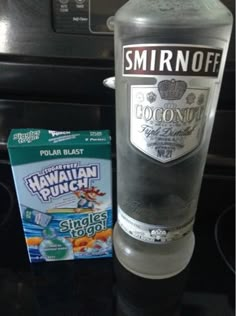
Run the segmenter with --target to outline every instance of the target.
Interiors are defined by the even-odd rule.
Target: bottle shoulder
[[[160,27],[186,27],[184,26],[193,27],[203,27],[203,25],[231,25],[233,21],[232,13],[220,2],[217,0],[197,0],[199,1],[191,0],[144,0],[131,0],[117,11],[115,19],[119,23],[131,23],[147,25],[145,24],[154,24]]]

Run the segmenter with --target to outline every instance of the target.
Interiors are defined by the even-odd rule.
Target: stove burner
[[[235,205],[231,205],[231,206],[224,210],[222,214],[219,216],[215,225],[215,239],[218,250],[224,262],[233,274],[235,274]]]

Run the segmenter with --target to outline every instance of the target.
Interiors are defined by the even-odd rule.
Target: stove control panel
[[[54,30],[59,33],[78,34],[112,34],[114,27],[114,13],[128,0],[53,0],[53,22]]]

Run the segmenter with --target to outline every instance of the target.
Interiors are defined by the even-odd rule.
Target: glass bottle
[[[191,259],[194,247],[194,239],[193,226],[205,162],[214,120],[224,69],[232,26],[232,15],[222,3],[216,0],[129,0],[115,15],[115,54],[117,154],[118,220],[114,230],[114,246],[117,258],[126,269],[142,277],[158,279],[170,277],[177,274],[185,268]]]

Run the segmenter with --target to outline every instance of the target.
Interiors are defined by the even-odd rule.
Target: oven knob
[[[106,25],[107,23],[107,26],[110,31],[114,31],[114,16],[110,16],[107,20]]]

